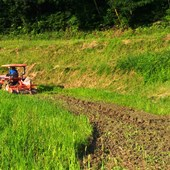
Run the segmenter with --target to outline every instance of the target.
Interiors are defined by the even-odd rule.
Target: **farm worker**
[[[10,67],[9,72],[7,75],[7,76],[18,77],[18,72],[15,67]]]

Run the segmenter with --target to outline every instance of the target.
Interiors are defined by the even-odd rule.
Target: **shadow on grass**
[[[40,93],[44,93],[46,92],[55,93],[60,91],[65,88],[64,87],[63,85],[39,85],[38,88],[38,92]]]
[[[87,161],[84,165],[83,159],[85,158],[86,159],[88,155],[93,154],[95,154],[96,146],[97,148],[96,144],[97,140],[99,137],[99,133],[97,125],[94,123],[93,126],[93,132],[91,136],[88,141],[88,144],[78,146],[78,157],[80,161],[80,165],[83,169],[86,163],[87,165]]]

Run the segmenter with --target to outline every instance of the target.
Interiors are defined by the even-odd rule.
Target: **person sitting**
[[[18,76],[18,72],[15,67],[10,67],[9,72],[7,75],[8,76],[12,76],[10,77],[17,78]]]
[[[12,78],[10,81],[11,86],[12,85],[14,85],[18,84],[18,79],[17,79],[19,74],[18,73],[18,72],[15,67],[10,67],[9,69],[9,73],[5,76],[8,76]]]

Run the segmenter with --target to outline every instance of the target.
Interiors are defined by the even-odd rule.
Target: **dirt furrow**
[[[93,127],[93,135],[89,142],[89,146],[83,151],[79,151],[84,154],[81,163],[82,169],[99,169],[103,166],[109,170],[115,167],[121,167],[132,170],[137,169],[145,170],[147,169],[152,170],[157,170],[170,169],[170,116],[160,116],[147,113],[141,111],[137,111],[131,108],[124,107],[113,104],[109,104],[97,102],[91,102],[77,99],[72,97],[64,96],[60,96],[59,99],[63,101],[66,108],[76,114],[85,114],[89,119]]]

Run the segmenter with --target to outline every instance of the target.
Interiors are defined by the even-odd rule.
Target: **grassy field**
[[[49,86],[63,86],[67,89],[74,88],[84,88],[84,96],[85,94],[88,100],[88,89],[93,90],[94,88],[93,96],[99,96],[102,90],[106,91],[99,100],[107,101],[107,94],[110,93],[118,97],[110,97],[109,101],[131,106],[153,113],[160,114],[169,114],[170,82],[170,40],[169,27],[165,28],[157,26],[154,26],[149,28],[139,28],[135,30],[130,29],[125,31],[117,30],[110,30],[101,32],[83,33],[78,33],[73,37],[68,37],[67,33],[62,39],[57,39],[56,33],[37,35],[33,37],[31,36],[22,36],[13,38],[1,37],[0,46],[0,64],[13,63],[27,63],[29,66],[27,71],[37,84]],[[81,94],[83,90],[74,90],[76,95]],[[3,74],[7,70],[0,69]]]
[[[166,115],[170,114],[170,97],[158,99],[150,99],[146,97],[141,97],[140,95],[136,94],[127,94],[125,95],[114,92],[113,92],[106,90],[97,89],[85,88],[87,89],[81,88],[74,88],[72,89],[62,89],[54,90],[53,94],[56,91],[57,94],[63,94],[73,96],[80,99],[94,101],[112,103],[117,103],[118,105],[125,106],[129,107],[134,108],[137,110],[144,110],[145,112],[162,115]]]
[[[170,114],[170,39],[169,28],[157,27],[153,27],[147,28],[139,28],[135,30],[130,29],[125,31],[119,30],[110,30],[101,32],[97,31],[90,33],[77,33],[73,38],[66,35],[61,39],[57,39],[56,33],[51,33],[33,36],[28,35],[15,37],[0,36],[0,65],[10,63],[28,63],[27,71],[29,75],[39,87],[40,93],[37,97],[27,96],[11,95],[1,91],[0,106],[1,110],[0,115],[0,169],[6,169],[10,168],[17,169],[42,169],[40,168],[53,169],[57,164],[58,169],[79,169],[79,164],[77,160],[80,146],[85,145],[92,130],[87,119],[82,116],[74,116],[61,108],[44,99],[40,99],[43,95],[62,94],[69,95],[88,100],[116,103],[120,105],[129,106],[137,109],[156,114]],[[4,74],[8,71],[1,67],[0,74]]]
[[[26,96],[12,95],[5,92],[0,92],[1,97],[0,100],[0,109],[1,107],[0,116],[0,169],[59,169],[70,169],[74,170],[79,168],[78,156],[80,151],[81,146],[87,146],[87,138],[90,136],[92,129],[87,119],[83,116],[73,116],[72,114],[53,104],[30,96]]]

